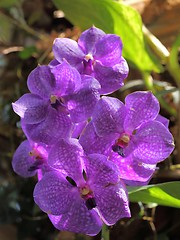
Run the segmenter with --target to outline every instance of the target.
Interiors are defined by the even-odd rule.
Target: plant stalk
[[[110,232],[107,225],[103,225],[101,233],[101,240],[110,240]]]

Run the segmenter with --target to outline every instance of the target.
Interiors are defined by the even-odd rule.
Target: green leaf
[[[180,181],[177,181],[173,182],[169,182],[160,184],[144,186],[142,187],[128,187],[129,198],[131,202],[153,203],[157,203],[157,204],[166,206],[180,208]]]
[[[28,46],[30,47],[26,47],[20,52],[18,53],[20,54],[18,54],[21,59],[26,59],[32,56],[33,53],[37,51],[36,50],[35,46]]]
[[[82,31],[94,25],[99,28],[103,30],[107,33],[112,33],[116,34],[120,36],[122,40],[124,45],[123,52],[123,56],[130,62],[142,71],[160,71],[159,67],[157,66],[153,59],[149,55],[146,50],[142,30],[142,23],[141,18],[138,12],[132,8],[120,2],[109,0],[53,0],[56,7],[64,11],[66,18],[71,21],[75,25],[81,26]]]

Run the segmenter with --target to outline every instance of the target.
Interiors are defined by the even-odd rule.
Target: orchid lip
[[[89,210],[90,210],[96,207],[97,206],[96,203],[95,198],[94,198],[92,190],[90,189],[88,185],[83,185],[85,186],[79,187],[79,191],[81,195],[81,197],[85,200],[85,204],[88,209]],[[76,183],[71,177],[67,176],[66,179],[73,187],[77,187],[77,184]]]
[[[85,204],[88,209],[89,210],[90,210],[96,207],[97,206],[96,203],[93,192],[92,191],[89,187],[90,186],[86,185],[82,187],[81,186],[80,191],[81,197],[85,200]]]
[[[44,162],[42,159],[38,159],[28,168],[28,172],[32,172],[37,170],[42,168],[40,167],[42,166]]]
[[[68,113],[67,109],[64,103],[64,101],[62,97],[58,97],[54,95],[51,95],[50,99],[50,103],[52,107],[53,108],[57,110],[60,110],[66,113]]]
[[[112,148],[113,151],[117,153],[122,157],[125,157],[124,150],[121,146],[117,145],[113,145]]]
[[[89,209],[87,210],[91,210],[97,206],[96,202],[94,197],[90,198],[89,197],[86,201],[86,207]]]
[[[89,186],[85,185],[85,186],[79,188],[80,193],[82,198],[85,200],[85,204],[88,209],[89,210],[90,210],[96,207],[97,206],[96,203],[94,196],[93,198],[93,193],[91,189],[90,190]],[[67,176],[66,179],[73,187],[77,187],[77,184],[76,183],[71,177]]]

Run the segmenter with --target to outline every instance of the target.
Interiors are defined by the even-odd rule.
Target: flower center
[[[122,157],[125,157],[124,148],[126,148],[128,145],[130,141],[130,136],[128,134],[124,133],[120,136],[121,137],[117,139],[115,143],[112,147],[112,150],[117,153]]]
[[[84,187],[80,190],[82,196],[86,196],[87,195],[92,191],[86,186]]]
[[[87,206],[88,210],[90,210],[96,207],[97,206],[96,203],[95,198],[94,198],[92,190],[89,188],[90,187],[86,185],[86,186],[81,187],[80,190],[81,197],[85,200],[86,208]]]
[[[93,56],[91,54],[87,54],[86,56],[85,54],[84,61],[85,59],[88,63],[89,60],[93,60]]]
[[[117,139],[116,144],[121,147],[124,148],[128,146],[130,140],[130,136],[128,134],[124,133],[123,133],[120,138]]]
[[[51,95],[50,98],[50,103],[51,105],[54,109],[62,111],[68,114],[68,112],[66,106],[62,97],[59,97],[55,95]]]
[[[93,71],[93,66],[95,63],[95,61],[92,55],[91,54],[87,54],[84,58],[83,62],[84,68],[84,74],[86,74],[91,75]]]
[[[35,160],[32,164],[28,169],[28,171],[32,172],[33,171],[40,169],[45,160],[44,159],[43,155],[39,152],[37,148],[34,147],[29,153],[29,156],[34,157],[34,161]]]
[[[51,104],[55,104],[57,102],[55,101],[59,101],[58,100],[57,96],[53,95],[52,96],[51,94],[50,99]]]
[[[36,148],[33,148],[29,153],[30,156],[35,158],[35,160],[38,159],[42,159],[43,157],[40,153]]]

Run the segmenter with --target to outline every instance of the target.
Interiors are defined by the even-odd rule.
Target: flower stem
[[[1,11],[1,15],[3,15],[8,21],[17,26],[17,27],[22,29],[31,35],[42,40],[44,40],[45,36],[42,34],[36,31],[32,28],[30,26],[29,27],[25,21],[19,21],[10,16],[9,16],[6,14],[2,12]]]
[[[110,240],[110,232],[107,225],[103,225],[101,235],[101,240]]]
[[[158,99],[162,107],[173,116],[177,116],[177,111],[173,108],[170,106],[169,105],[162,97],[161,95],[158,95],[158,93],[154,87],[153,84],[153,80],[151,75],[149,74],[151,73],[143,72],[142,71],[142,75],[146,86],[148,90],[152,91],[152,92]]]
[[[159,39],[154,36],[147,28],[143,25],[142,31],[143,29],[144,36],[147,42],[152,49],[155,53],[162,61],[166,62],[169,57],[170,54],[167,48],[161,43]]]

